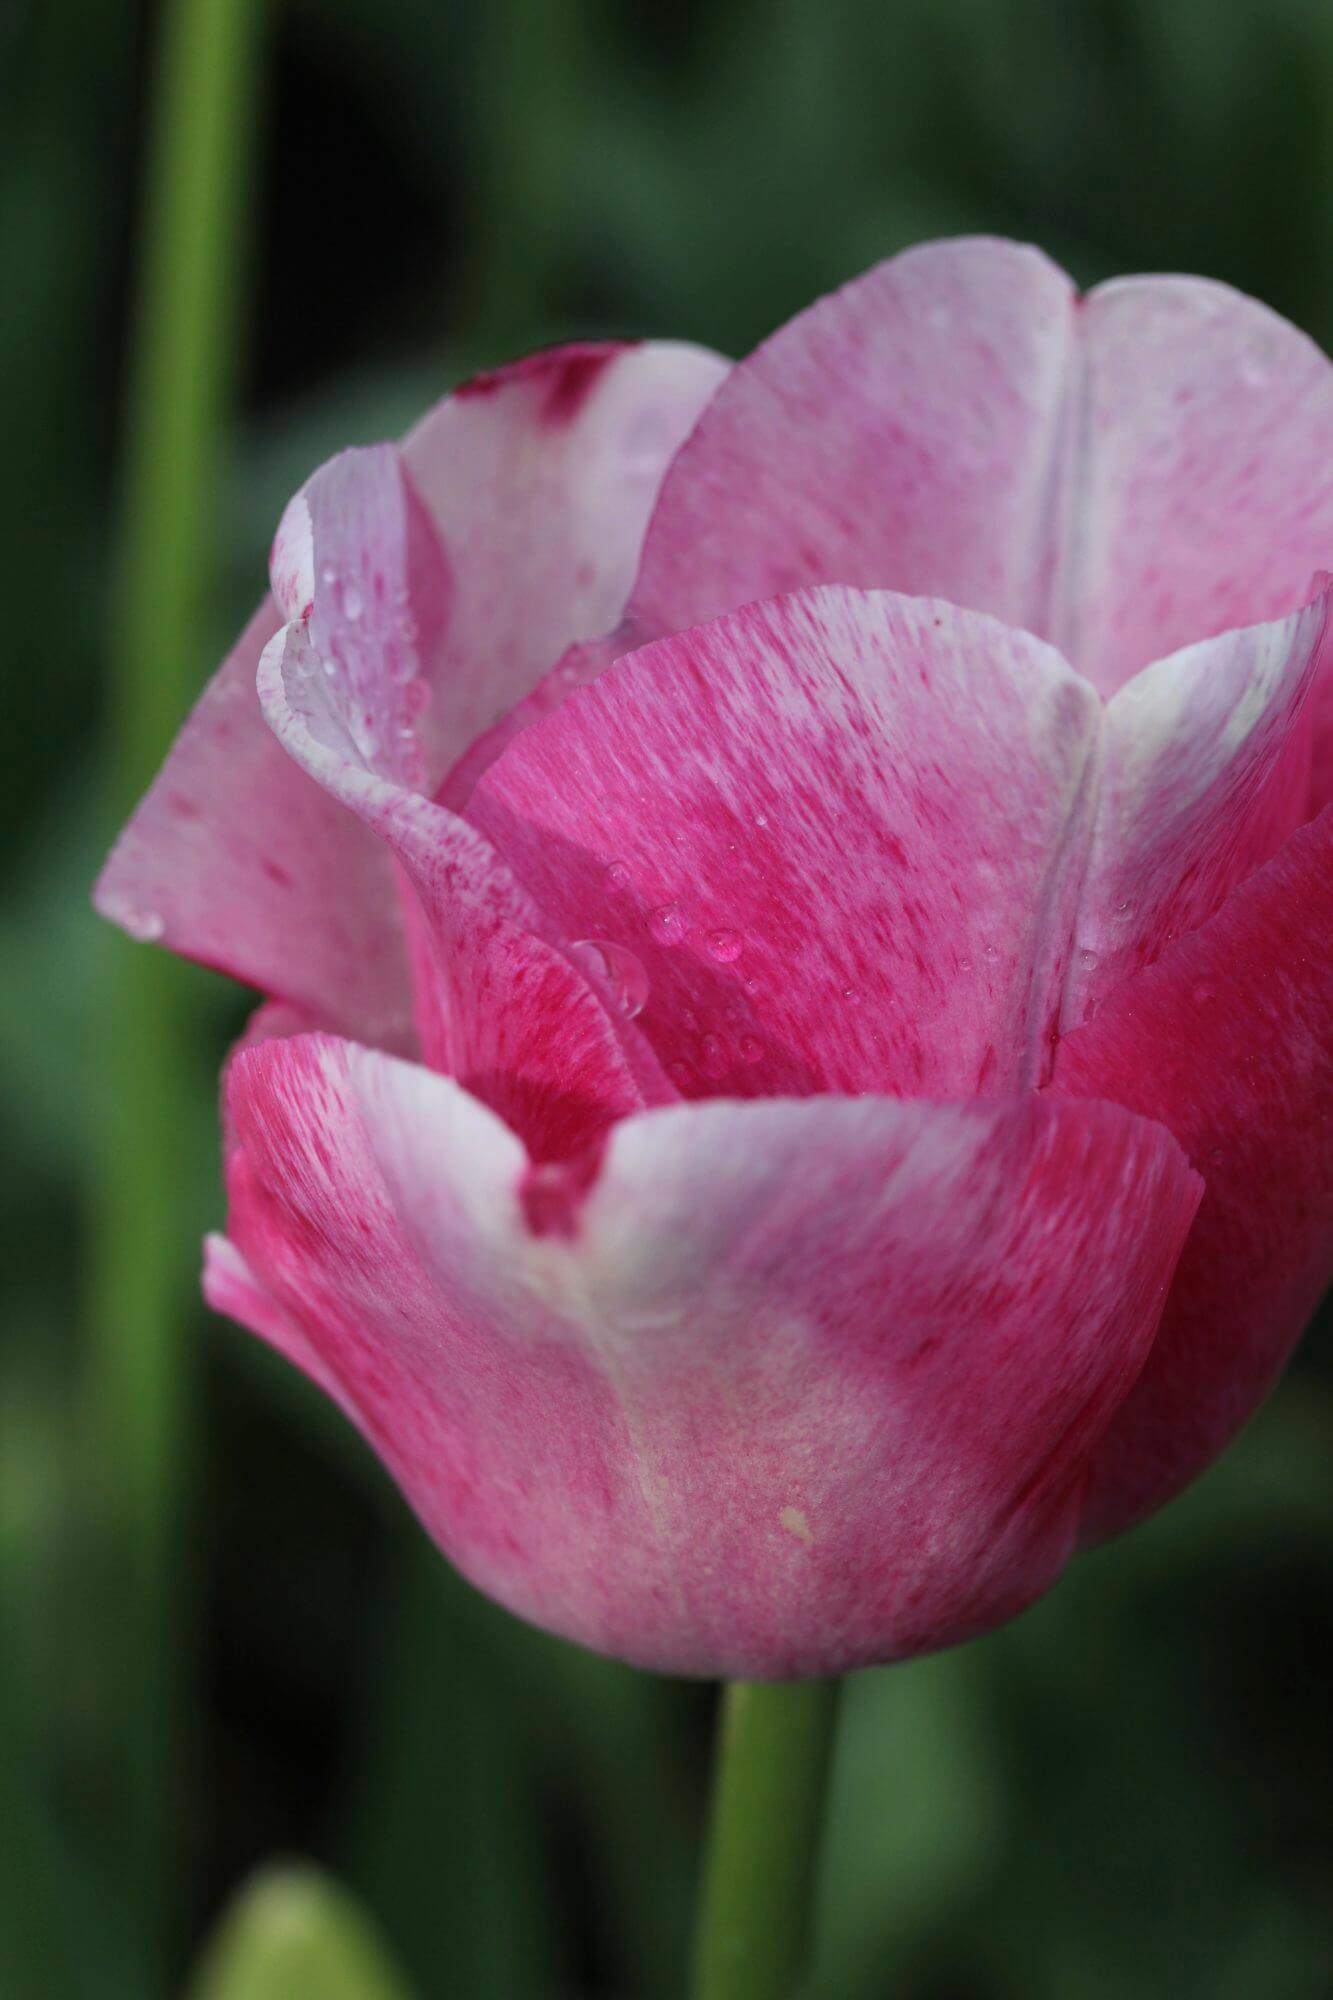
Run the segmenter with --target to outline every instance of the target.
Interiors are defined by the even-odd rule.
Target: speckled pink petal
[[[425,651],[418,690],[435,696],[427,713],[410,717],[426,774],[457,759],[475,731],[513,702],[572,641],[614,622],[632,577],[642,530],[665,464],[727,368],[719,358],[672,343],[556,350],[465,386],[424,419],[404,445],[405,460],[447,545],[441,552],[449,588],[447,624]],[[286,758],[262,722],[253,686],[258,657],[281,620],[269,602],[258,614],[200,701],[108,862],[97,892],[98,907],[112,920],[272,993],[320,1008],[322,1019],[374,1041],[401,1044],[412,1009],[393,878],[382,849]],[[293,615],[302,580],[315,582],[279,548],[274,571]],[[422,613],[410,602],[392,607],[411,632]]]
[[[679,1107],[630,1119],[613,1130],[598,1168],[532,1171],[512,1133],[445,1078],[346,1044],[310,1037],[251,1050],[232,1067],[231,1246],[210,1251],[208,1293],[321,1379],[370,1440],[441,1547],[477,1585],[524,1617],[602,1650],[666,1672],[782,1676],[828,1672],[906,1656],[967,1637],[1012,1616],[1054,1579],[1076,1537],[1086,1459],[1148,1352],[1162,1297],[1197,1199],[1197,1182],[1164,1132],[1111,1106],[1043,1103],[932,1105],[871,1099]]]
[[[467,810],[561,931],[631,949],[647,968],[650,993],[639,1024],[686,1096],[875,1091],[942,1095],[999,1094],[1032,1075],[1062,972],[1083,849],[1077,834],[1083,778],[1102,712],[1094,692],[1039,640],[945,604],[828,587],[751,607],[629,656],[515,739],[481,781]]]
[[[1315,678],[1333,663],[1328,631],[1328,597],[1323,594],[1292,617],[1198,643],[1141,671],[1106,706],[1098,768],[1094,827],[1062,1014],[1066,1028],[1076,1026],[1127,976],[1158,957],[1166,944],[1209,918],[1232,890],[1272,856],[1307,815],[1311,743],[1310,691]]]
[[[1203,929],[1183,938],[1104,1002],[1095,1019],[1061,1043],[1053,1089],[1063,1096],[1113,1099],[1169,1128],[1206,1181],[1204,1199],[1181,1260],[1152,1356],[1098,1452],[1085,1534],[1093,1541],[1117,1532],[1160,1506],[1198,1474],[1240,1428],[1270,1387],[1333,1274],[1333,811],[1326,811],[1235,893]]]
[[[453,815],[336,750],[332,684],[299,624],[274,640],[261,663],[260,686],[266,712],[285,747],[386,844],[410,887],[405,914],[416,1001],[416,1025],[425,1061],[465,1081],[475,1094],[504,1115],[540,1158],[558,1157],[589,1141],[618,1115],[677,1095],[607,983],[546,935],[542,916],[486,842]]]

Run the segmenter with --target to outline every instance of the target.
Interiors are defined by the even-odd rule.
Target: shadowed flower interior
[[[290,502],[272,548],[272,595],[202,700],[98,886],[105,913],[242,976],[272,997],[228,1071],[229,1236],[209,1248],[208,1295],[306,1368],[364,1430],[441,1546],[480,1587],[541,1624],[642,1664],[696,1673],[825,1673],[951,1643],[1010,1617],[1050,1583],[1072,1551],[1157,1507],[1215,1455],[1268,1389],[1332,1270],[1332,665],[1324,578],[1333,536],[1333,369],[1304,339],[1253,302],[1199,279],[1128,279],[1079,300],[1062,272],[1021,246],[965,241],[911,251],[817,304],[736,367],[684,346],[580,346],[528,358],[448,397],[405,442],[341,454]]]

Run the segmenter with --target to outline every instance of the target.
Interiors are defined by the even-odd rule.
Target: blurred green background
[[[148,2000],[179,1991],[231,1895],[261,1866],[297,1857],[328,1872],[269,1881],[189,1988],[204,2000],[525,2000],[680,1993],[707,1763],[712,1697],[589,1659],[506,1620],[445,1571],[364,1449],[295,1374],[195,1303],[192,1266],[199,1232],[221,1217],[213,1090],[247,1000],[218,979],[100,935],[86,897],[122,805],[263,586],[265,549],[287,494],[332,449],[393,433],[470,368],[569,333],[675,333],[739,353],[818,292],[922,235],[988,229],[1037,239],[1087,283],[1126,269],[1197,269],[1256,292],[1328,343],[1333,336],[1333,14],[1323,0],[722,0],[531,0],[268,0],[227,155],[238,195],[236,338],[221,321],[221,453],[175,465],[200,509],[199,599],[164,680],[124,598],[127,405],[158,9],[10,0],[0,10],[0,413],[6,777],[0,792],[0,1052],[5,1298],[0,1350],[0,1993],[8,2000]],[[1082,1562],[1045,1604],[993,1640],[850,1687],[820,1904],[816,2000],[1314,2000],[1333,1991],[1333,1377],[1317,1330],[1276,1399],[1207,1479],[1131,1541]],[[104,1321],[118,1268],[129,1343],[108,1375]]]

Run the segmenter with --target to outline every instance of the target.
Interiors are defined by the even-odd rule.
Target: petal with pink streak
[[[1291,618],[1202,641],[1145,669],[1108,703],[1104,716],[1093,832],[1064,1007],[1066,1029],[1078,1025],[1122,979],[1156,958],[1174,937],[1207,921],[1232,890],[1271,857],[1307,815],[1311,743],[1309,695],[1317,674],[1329,670],[1328,599],[1323,594]]]
[[[404,440],[403,457],[443,539],[454,581],[453,613],[432,673],[435,726],[450,763],[531,690],[570,643],[599,637],[618,621],[636,571],[642,539],[665,469],[731,365],[712,352],[684,343],[577,343],[541,352],[466,384],[428,414]]]
[[[1058,1051],[1053,1090],[1063,1097],[1112,1099],[1170,1129],[1206,1180],[1204,1197],[1172,1288],[1152,1356],[1098,1451],[1085,1533],[1093,1541],[1127,1528],[1187,1485],[1243,1425],[1274,1381],[1333,1273],[1333,811],[1327,811],[1230,897],[1213,919],[1107,998],[1094,1019],[1065,1040]]]
[[[1101,712],[1095,693],[1039,640],[945,604],[828,587],[757,605],[630,655],[515,739],[480,782],[466,816],[488,836],[565,937],[606,939],[639,955],[651,990],[640,1025],[686,1096],[875,1091],[928,1095],[1000,1094],[1032,1075],[1062,972],[1082,861],[1081,797]]]
[[[515,700],[571,642],[614,621],[633,576],[639,539],[665,465],[727,368],[725,362],[691,347],[648,344],[605,351],[595,367],[586,348],[553,351],[478,382],[437,407],[407,439],[404,458],[448,544],[442,560],[451,585],[448,623],[421,664],[434,699],[413,733],[440,770],[458,757],[474,732]],[[97,890],[97,906],[112,920],[276,995],[319,1008],[323,1018],[366,1039],[399,1046],[410,1031],[411,999],[393,875],[381,846],[291,764],[263,724],[254,690],[256,662],[281,620],[267,601],[205,692],[108,861]],[[280,546],[274,572],[296,615],[315,597],[316,574]],[[409,626],[419,613],[409,602],[400,613]]]
[[[1013,1616],[1058,1574],[1077,1533],[1086,1459],[1143,1362],[1199,1186],[1166,1133],[1111,1106],[1043,1103],[933,1105],[877,1099],[676,1107],[619,1124],[596,1168],[567,1173],[563,1196],[499,1121],[445,1078],[349,1045],[312,1038],[254,1049],[232,1068],[232,1251],[211,1253],[211,1295],[318,1375],[380,1453],[434,1538],[472,1581],[524,1617],[604,1651],[668,1672],[781,1676],[831,1672],[948,1645]]]

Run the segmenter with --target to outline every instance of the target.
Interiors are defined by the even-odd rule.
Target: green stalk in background
[[[183,1209],[178,1141],[185,1119],[183,975],[165,957],[108,934],[99,1017],[99,1056],[105,1091],[92,1197],[90,1372],[101,1584],[106,1591],[104,1678],[113,1758],[108,1797],[124,1871],[123,1891],[140,1924],[147,1964],[162,1957],[169,1874],[169,1791],[175,1751],[182,1638],[174,1612],[188,1391],[181,1315],[196,1250]],[[221,442],[232,397],[240,237],[253,135],[259,0],[167,0],[146,150],[140,281],[126,416],[122,505],[113,562],[106,734],[107,825],[117,825],[151,776],[201,683],[201,614],[209,585]]]
[[[732,1681],[724,1689],[716,1761],[715,1790],[697,1937],[693,2000],[793,2000],[804,1970],[840,1684],[832,1679],[769,1684]]]

